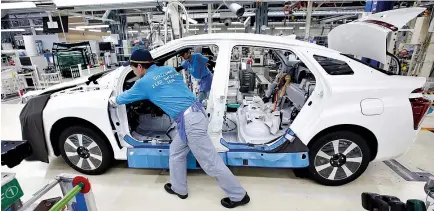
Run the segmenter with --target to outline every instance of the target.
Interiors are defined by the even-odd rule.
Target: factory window
[[[314,59],[318,62],[329,75],[353,75],[354,73],[353,71],[347,63],[343,61],[335,59],[322,56],[314,55]]]

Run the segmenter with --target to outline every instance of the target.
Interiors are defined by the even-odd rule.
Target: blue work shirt
[[[194,53],[190,56],[192,57],[188,60],[186,60],[180,65],[189,72],[194,78],[202,80],[199,83],[200,87],[199,88],[200,91],[210,91],[212,82],[212,74],[206,65],[209,60],[208,58],[199,53]]]
[[[135,51],[140,49],[144,49],[144,46],[140,45],[136,46],[133,46],[131,53]]]
[[[197,79],[201,79],[211,73],[207,66],[206,65],[209,59],[201,54],[199,53],[194,53],[190,56],[192,57],[188,60],[184,60],[184,62],[180,65],[183,67],[188,71],[190,72],[193,77]]]
[[[172,118],[175,118],[179,113],[183,112],[198,100],[196,98],[184,82],[182,75],[176,71],[173,67],[165,66],[159,67],[156,65],[152,65],[143,77],[136,81],[133,87],[117,96],[116,101],[117,104],[127,104],[141,100],[149,100],[161,109]]]

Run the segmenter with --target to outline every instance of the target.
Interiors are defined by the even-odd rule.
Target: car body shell
[[[320,46],[288,38],[264,35],[246,34],[208,34],[188,37],[172,41],[163,46],[152,51],[153,58],[157,58],[167,53],[187,46],[210,45],[217,45],[219,49],[216,64],[214,76],[212,87],[206,112],[210,115],[209,134],[217,150],[223,152],[228,150],[220,143],[228,84],[230,59],[232,48],[239,45],[273,48],[293,51],[315,76],[317,86],[306,102],[311,102],[309,106],[304,106],[290,127],[305,145],[309,145],[316,135],[329,128],[350,125],[362,127],[374,134],[376,140],[369,140],[378,144],[375,160],[385,160],[396,157],[406,152],[414,141],[418,132],[413,127],[412,109],[409,100],[412,91],[424,85],[426,79],[422,78],[399,76],[390,76],[347,57],[334,50]],[[108,105],[109,96],[121,94],[123,83],[127,74],[131,71],[131,67],[121,67],[99,79],[98,84],[78,85],[81,89],[71,88],[52,95],[43,112],[44,128],[49,152],[53,152],[50,136],[54,124],[61,119],[69,117],[79,118],[87,121],[97,126],[107,138],[114,152],[115,159],[126,160],[126,148],[132,147],[123,140],[124,135],[130,135],[125,106],[121,105],[114,109],[110,109]],[[324,56],[346,62],[355,73],[352,75],[328,75],[313,57],[315,55]],[[121,123],[113,129],[111,121]]]

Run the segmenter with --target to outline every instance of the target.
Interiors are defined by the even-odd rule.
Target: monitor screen
[[[42,18],[43,22],[43,32],[46,33],[63,33],[62,27],[63,25],[64,32],[67,33],[69,28],[68,27],[68,16],[61,16],[61,22],[59,21],[59,17],[57,17],[53,16],[52,19],[53,22],[51,24],[48,17],[44,17]]]
[[[110,42],[101,42],[100,41],[99,46],[100,51],[108,51],[112,50],[112,46]]]
[[[22,66],[32,66],[32,63],[30,57],[19,57],[20,62]]]

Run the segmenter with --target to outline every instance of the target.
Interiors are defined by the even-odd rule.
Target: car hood
[[[116,85],[117,80],[123,71],[127,71],[131,68],[122,66],[118,68],[103,75],[97,79],[96,80],[97,84],[93,83],[94,82],[89,82],[89,77],[88,76],[82,77],[76,79],[51,86],[43,90],[30,91],[23,95],[23,98],[29,99],[30,98],[37,95],[53,91],[54,90],[61,90],[73,87],[82,85],[83,86],[89,86],[102,88],[104,89],[109,88],[113,89]]]
[[[399,9],[369,15],[356,21],[338,26],[328,33],[328,47],[346,54],[349,54],[357,56],[365,57],[376,60],[384,64],[387,63],[386,57],[387,37],[390,32],[398,30],[411,20],[416,17],[425,10],[425,8],[418,7]]]

